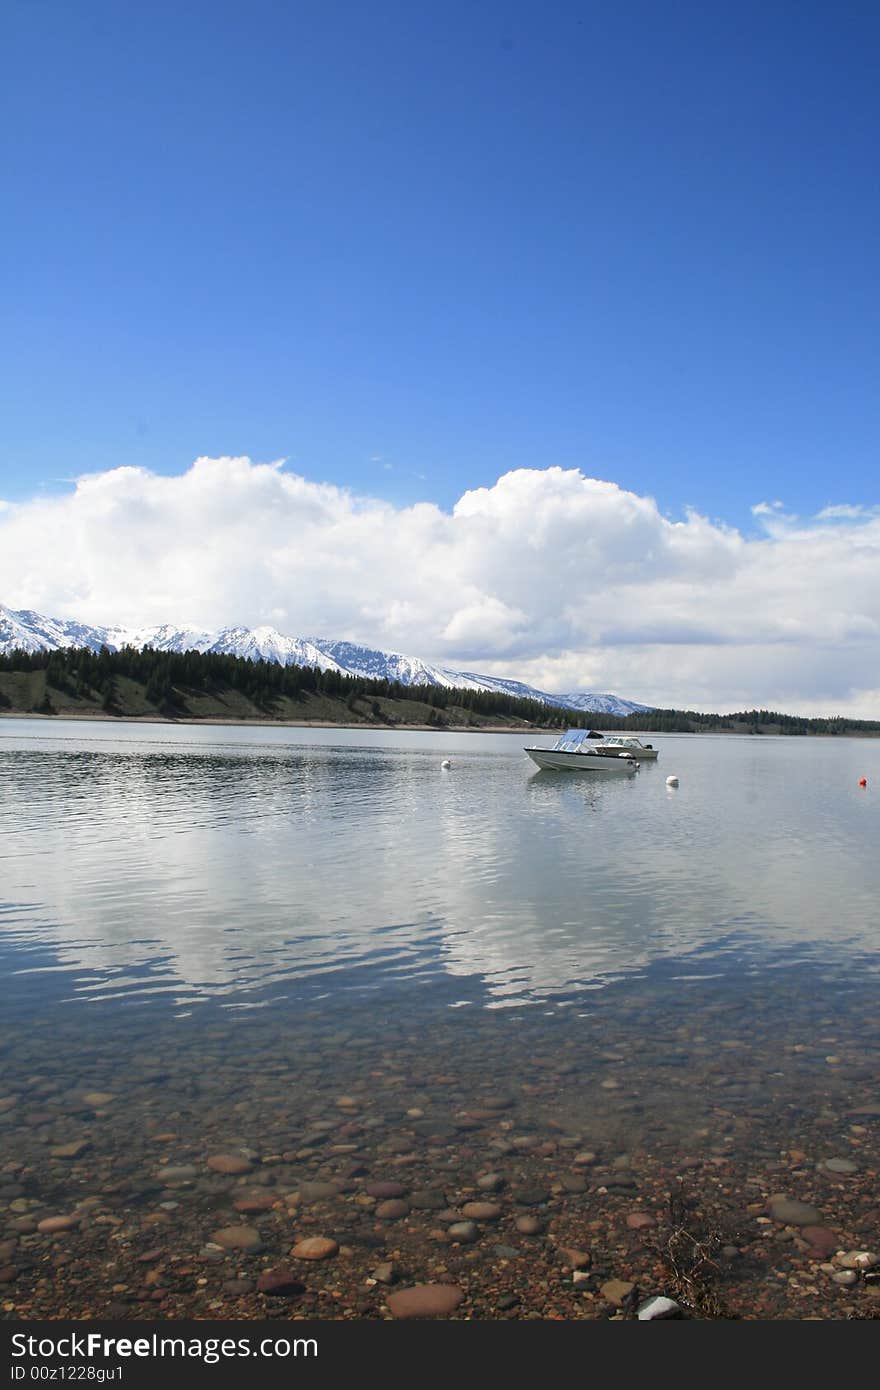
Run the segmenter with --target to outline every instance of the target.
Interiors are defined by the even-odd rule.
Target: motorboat
[[[556,770],[593,771],[605,774],[632,774],[639,769],[639,760],[628,750],[607,751],[603,744],[601,748],[590,742],[591,731],[583,729],[568,729],[551,748],[526,746],[524,750],[539,768]]]
[[[596,751],[612,750],[618,752],[622,750],[631,752],[640,761],[652,761],[657,759],[659,750],[655,749],[651,744],[643,744],[638,738],[630,736],[609,736],[604,737]]]

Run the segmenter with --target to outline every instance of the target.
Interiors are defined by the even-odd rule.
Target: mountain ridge
[[[102,645],[115,652],[126,646],[173,652],[192,650],[268,661],[283,665],[308,665],[342,674],[392,680],[408,686],[423,685],[495,691],[577,711],[619,715],[647,712],[654,708],[612,694],[589,692],[558,694],[541,691],[522,682],[428,663],[417,657],[375,649],[341,639],[288,637],[267,624],[252,629],[235,625],[213,632],[194,627],[166,624],[150,627],[100,626],[47,617],[32,610],[13,610],[0,604],[0,653],[19,649],[31,652],[81,646],[98,651]]]

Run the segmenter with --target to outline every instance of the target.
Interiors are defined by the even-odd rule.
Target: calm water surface
[[[131,725],[7,720],[0,722],[0,937],[6,978],[20,981],[5,1007],[27,1009],[41,986],[66,1007],[161,1000],[180,1013],[210,1001],[232,1008],[390,990],[414,1012],[433,1004],[496,1008],[531,1004],[576,1007],[601,987],[640,980],[659,968],[666,978],[728,980],[799,964],[867,984],[878,968],[880,741],[653,736],[661,756],[630,779],[538,771],[522,751],[526,736]]]

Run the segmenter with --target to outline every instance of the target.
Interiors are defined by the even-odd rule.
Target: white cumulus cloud
[[[291,635],[345,638],[525,680],[552,690],[608,690],[651,703],[721,709],[757,704],[806,712],[877,715],[876,676],[880,654],[880,515],[850,503],[829,506],[809,521],[785,513],[776,502],[753,507],[757,534],[747,535],[688,510],[679,521],[663,516],[652,499],[562,468],[516,470],[462,496],[449,513],[428,502],[404,508],[302,478],[279,463],[259,464],[245,458],[201,458],[177,477],[126,466],[82,477],[68,494],[0,505],[0,599],[8,605],[96,623],[280,626]]]

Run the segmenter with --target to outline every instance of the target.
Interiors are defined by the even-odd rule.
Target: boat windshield
[[[576,752],[588,752],[592,751],[587,742],[591,736],[591,731],[586,729],[569,729],[562,735],[554,746],[554,751],[578,753]]]

